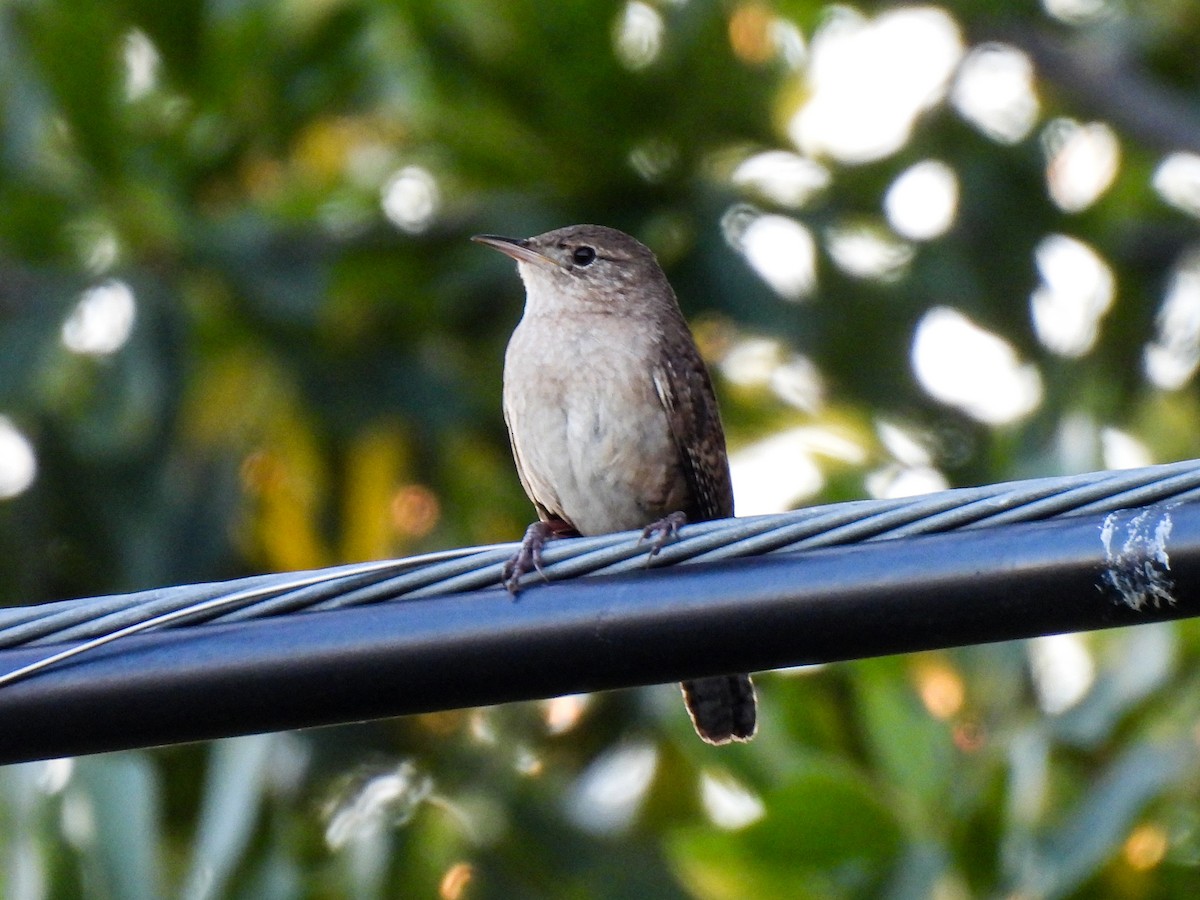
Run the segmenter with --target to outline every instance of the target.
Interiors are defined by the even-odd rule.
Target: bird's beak
[[[559,264],[549,257],[531,248],[527,240],[494,235],[474,235],[471,240],[491,247],[519,262],[524,262],[548,268],[558,268]]]

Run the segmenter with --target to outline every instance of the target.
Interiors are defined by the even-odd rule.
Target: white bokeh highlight
[[[809,358],[800,354],[793,354],[774,368],[770,381],[770,388],[775,395],[793,407],[813,415],[818,414],[824,406],[826,389],[824,379],[816,364]]]
[[[759,276],[781,297],[788,300],[800,300],[810,295],[816,287],[816,243],[809,229],[794,219],[776,214],[760,215],[750,221],[740,236],[740,248],[747,261]]]
[[[125,67],[125,83],[124,87],[125,99],[129,102],[135,102],[149,95],[157,87],[161,65],[161,57],[151,40],[142,30],[134,29],[126,34],[123,47],[123,59]]]
[[[658,57],[661,51],[665,29],[665,23],[660,13],[652,6],[640,0],[633,0],[627,3],[619,16],[614,29],[614,46],[618,59],[628,68],[634,71],[642,70],[652,64]]]
[[[797,426],[736,449],[730,455],[730,467],[737,513],[741,516],[782,512],[793,508],[800,502],[817,494],[825,484],[825,479],[816,458],[821,457],[859,466],[866,460],[866,452],[859,444],[825,427]]]
[[[0,500],[10,499],[24,493],[33,483],[37,474],[37,461],[33,445],[7,416],[0,415]]]
[[[890,225],[901,237],[916,241],[929,241],[941,236],[953,225],[958,209],[959,187],[957,176],[950,166],[940,160],[927,160],[914,164],[899,175],[888,189],[884,198],[884,210]]]
[[[1196,218],[1200,218],[1200,155],[1186,152],[1176,152],[1165,157],[1156,168],[1152,180],[1153,187],[1162,198],[1172,206]]]
[[[1119,141],[1114,131],[1107,124],[1099,122],[1083,124],[1070,119],[1060,118],[1048,123],[1042,134],[1042,146],[1047,159],[1045,172],[1048,191],[1053,202],[1066,212],[1079,212],[1093,205],[1111,186],[1118,172],[1121,158]]]
[[[1153,456],[1148,446],[1142,441],[1129,433],[1111,426],[1106,426],[1100,430],[1101,454],[1104,469],[1115,470],[1147,467],[1154,464]]]
[[[806,63],[808,56],[808,48],[802,32],[795,24],[785,19],[777,17],[770,24],[770,37],[782,62],[790,69],[798,70]]]
[[[648,741],[627,741],[610,748],[592,761],[569,789],[565,799],[566,816],[580,829],[595,834],[614,834],[625,830],[631,825],[647,794],[657,769],[659,757],[657,748]]]
[[[398,170],[386,180],[381,192],[381,206],[389,221],[409,234],[421,234],[429,228],[441,205],[440,192],[435,178],[426,168],[411,164]]]
[[[1149,381],[1157,387],[1167,390],[1177,390],[1189,382],[1200,365],[1200,247],[1186,256],[1176,267],[1157,315],[1155,339],[1145,347],[1143,354],[1143,369]]]
[[[356,783],[328,810],[324,837],[328,847],[337,850],[409,821],[420,806],[431,796],[434,786],[432,778],[419,770],[411,760],[404,760],[395,766],[375,773]]]
[[[119,350],[129,340],[136,317],[136,299],[131,289],[124,281],[110,280],[85,291],[61,328],[61,339],[64,346],[73,353],[90,356],[108,356]]]
[[[881,420],[876,422],[876,433],[881,443],[894,460],[865,475],[865,486],[869,495],[877,499],[894,499],[930,493],[946,489],[949,485],[945,476],[933,466],[933,455],[926,441],[917,433],[895,422]]]
[[[1047,14],[1068,24],[1079,25],[1095,20],[1111,10],[1110,0],[1042,0],[1042,7]]]
[[[678,148],[670,142],[660,139],[653,138],[640,143],[631,150],[628,158],[631,168],[648,183],[658,183],[667,175],[677,162],[679,157]]]
[[[917,119],[943,99],[950,78],[964,51],[958,23],[943,9],[929,5],[898,8],[869,19],[850,7],[834,6],[813,37],[807,74],[808,98],[789,123],[787,132],[805,156],[828,157],[847,164],[864,163],[888,157],[907,143]]]
[[[731,383],[742,387],[767,388],[778,397],[796,408],[812,414],[818,413],[824,405],[825,389],[824,379],[815,363],[803,354],[788,353],[778,340],[759,337],[742,337],[733,342],[718,364],[722,375]]]
[[[702,805],[710,821],[720,829],[732,831],[747,827],[762,818],[766,812],[765,805],[760,797],[728,773],[723,771],[705,770],[700,777],[700,795]]]
[[[1014,144],[1025,138],[1036,124],[1040,106],[1035,87],[1035,72],[1029,57],[1020,49],[1001,43],[984,43],[973,49],[960,65],[951,93],[951,103],[961,117],[991,139],[1003,144]]]
[[[1021,362],[1012,346],[1001,337],[980,327],[960,312],[948,307],[935,307],[927,312],[917,325],[912,351],[912,364],[920,385],[935,399],[958,408],[978,421],[991,425],[1002,425],[1017,421],[1034,411],[1044,397],[1041,377],[1035,365]]]
[[[1042,239],[1035,250],[1035,258],[1041,281],[1031,295],[1031,309],[1035,331],[1042,344],[1054,353],[1070,358],[1080,357],[1092,349],[1098,336],[1100,322],[1112,305],[1116,291],[1115,276],[1106,261],[1086,243],[1065,235],[1055,234]]]
[[[864,482],[867,492],[873,499],[897,499],[928,494],[947,489],[949,484],[945,476],[933,466],[904,466],[896,464],[889,464],[866,474]]]
[[[864,223],[842,225],[829,228],[825,233],[825,246],[833,262],[846,274],[856,278],[887,283],[897,281],[905,274],[914,254],[912,246],[897,239],[883,228]]]
[[[829,185],[832,179],[830,171],[821,164],[789,151],[773,150],[752,155],[739,164],[732,173],[731,180],[734,185],[753,191],[762,197],[784,207],[799,208],[805,205],[811,198]]]
[[[1095,663],[1082,637],[1077,634],[1060,634],[1033,638],[1026,643],[1032,678],[1040,708],[1047,714],[1056,715],[1065,712],[1080,702],[1095,682]]]
[[[745,387],[756,387],[768,384],[779,364],[783,351],[781,343],[775,339],[758,337],[745,337],[734,342],[723,356],[719,364],[722,375],[733,384]]]

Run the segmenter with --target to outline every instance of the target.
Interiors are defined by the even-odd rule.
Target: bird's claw
[[[652,558],[657,555],[662,548],[668,541],[677,537],[680,527],[687,523],[687,515],[681,511],[675,511],[649,525],[643,530],[639,543],[650,539],[651,543],[649,556]]]
[[[521,578],[530,571],[536,571],[545,581],[549,581],[544,571],[542,563],[542,550],[545,544],[555,534],[552,528],[547,522],[539,521],[529,526],[522,540],[520,548],[511,558],[506,561],[502,569],[502,582],[509,593],[515,598],[519,590]]]

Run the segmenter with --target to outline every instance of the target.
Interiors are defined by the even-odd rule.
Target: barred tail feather
[[[746,742],[754,736],[756,729],[756,703],[754,687],[748,675],[731,675],[685,681],[680,685],[688,711],[698,735],[709,744],[720,745],[733,741]]]

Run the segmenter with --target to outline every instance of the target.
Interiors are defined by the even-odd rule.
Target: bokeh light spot
[[[700,782],[701,802],[710,821],[719,828],[732,831],[747,827],[762,818],[767,811],[761,798],[727,772],[706,769],[701,775]]]
[[[1083,638],[1077,634],[1058,634],[1034,638],[1027,643],[1032,676],[1040,707],[1048,714],[1055,715],[1064,712],[1074,706],[1087,694],[1095,680],[1095,664]]]
[[[779,341],[773,339],[757,337],[746,337],[733,342],[720,361],[721,372],[731,383],[750,387],[768,384],[780,362],[783,350]]]
[[[845,273],[853,277],[886,283],[894,282],[903,277],[913,256],[913,248],[908,244],[897,239],[880,226],[864,223],[830,227],[825,233],[825,244],[832,260]]]
[[[949,485],[945,476],[931,465],[911,465],[889,464],[867,474],[864,483],[868,494],[875,499],[895,499],[922,495],[946,489]]]
[[[1037,408],[1043,397],[1042,378],[1034,365],[1021,363],[1011,345],[1001,337],[978,326],[960,312],[948,307],[937,307],[927,312],[918,323],[912,349],[912,363],[919,382],[929,394],[940,401],[956,407],[981,422],[992,425],[1011,423],[1027,415]]]
[[[798,70],[804,65],[807,59],[808,49],[802,32],[794,23],[782,18],[774,18],[771,27],[771,36],[780,59],[789,69]]]
[[[127,101],[134,102],[143,98],[152,92],[157,86],[161,59],[156,47],[145,33],[135,28],[127,34],[124,41],[123,54],[125,69],[125,97]]]
[[[16,497],[27,490],[31,486],[37,475],[37,460],[33,445],[8,417],[0,415],[0,500]]]
[[[61,329],[61,340],[66,348],[75,353],[94,356],[105,356],[114,353],[124,345],[130,336],[136,316],[136,302],[132,289],[122,281],[112,280],[86,290]]]
[[[951,94],[951,103],[961,116],[987,136],[1001,144],[1013,144],[1023,139],[1036,123],[1039,112],[1039,102],[1035,90],[1033,65],[1027,55],[1019,49],[1000,43],[985,43],[973,49],[961,63]]]
[[[1101,429],[1100,434],[1102,463],[1105,469],[1115,470],[1147,467],[1155,462],[1148,446],[1133,435],[1113,427],[1109,426]]]
[[[1200,364],[1200,248],[1187,255],[1177,266],[1168,286],[1164,300],[1156,317],[1157,335],[1154,341],[1147,345],[1143,353],[1143,367],[1147,377],[1157,387],[1169,390],[1176,390],[1184,386],[1192,377]]]
[[[791,354],[786,357],[784,347],[776,340],[757,337],[744,337],[730,343],[719,363],[722,374],[732,383],[746,387],[768,387],[781,399],[798,408],[811,413],[818,412],[824,401],[825,385],[819,369],[809,358],[799,354]]]
[[[962,675],[948,663],[930,660],[923,660],[916,665],[915,676],[918,693],[925,708],[933,717],[942,720],[951,718],[960,712],[965,702],[966,688]]]
[[[775,150],[756,154],[747,158],[734,169],[730,179],[734,185],[748,189],[779,205],[794,208],[801,208],[817,193],[826,188],[831,183],[831,175],[828,169],[817,162],[787,151]]]
[[[114,228],[100,217],[85,217],[70,224],[67,229],[67,234],[74,247],[78,260],[92,274],[98,276],[110,270],[117,262],[121,255],[121,242]]]
[[[772,32],[774,16],[770,8],[766,4],[752,1],[737,5],[730,17],[728,28],[730,44],[735,55],[744,62],[754,65],[766,63],[774,56],[776,48]]]
[[[754,443],[739,448],[730,455],[730,466],[737,512],[741,516],[782,512],[792,508],[799,502],[816,494],[824,485],[825,479],[815,460],[817,455],[860,466],[867,457],[861,445],[828,428],[799,426],[772,435]]]
[[[1042,0],[1041,5],[1047,14],[1068,24],[1079,25],[1097,19],[1110,10],[1109,0]]]
[[[400,487],[395,493],[391,502],[391,514],[393,525],[398,534],[411,538],[420,538],[431,532],[440,520],[441,508],[437,495],[428,487],[418,484],[411,484]]]
[[[814,36],[807,73],[809,97],[787,126],[792,140],[808,156],[830,156],[844,163],[863,163],[890,156],[906,144],[918,117],[943,99],[948,81],[964,52],[959,27],[947,12],[934,6],[899,8],[869,19],[849,7],[835,6]]]
[[[950,166],[938,160],[926,160],[913,165],[898,176],[885,194],[884,207],[890,226],[901,236],[912,240],[927,241],[943,235],[953,224],[957,212],[959,186],[956,174]]]
[[[439,885],[439,899],[444,900],[460,900],[473,877],[474,873],[473,867],[468,862],[458,862],[453,865],[444,873]]]
[[[739,449],[730,455],[730,466],[737,512],[743,516],[782,512],[792,508],[800,501],[815,496],[824,485],[824,477],[813,459],[807,440],[807,428],[800,427],[776,434]]]
[[[432,793],[434,785],[432,779],[408,759],[395,766],[382,769],[367,767],[347,778],[342,788],[325,809],[325,840],[330,849],[337,850],[356,840],[360,840],[386,828],[406,824]]]
[[[1183,152],[1178,152],[1169,155],[1160,162],[1153,175],[1153,187],[1167,203],[1195,217],[1200,218],[1200,155]]]
[[[614,44],[617,56],[627,68],[636,71],[646,68],[657,59],[661,51],[665,25],[662,17],[656,9],[640,0],[631,0],[619,16],[614,32]]]
[[[1042,134],[1043,149],[1047,158],[1046,169],[1047,187],[1052,200],[1066,212],[1079,212],[1094,204],[1113,183],[1120,165],[1120,144],[1114,131],[1104,123],[1081,124],[1070,119],[1060,118],[1049,122]]]
[[[640,143],[631,150],[628,157],[631,167],[644,179],[650,183],[658,183],[667,175],[678,160],[679,154],[677,147],[673,143],[660,139],[651,139]]]
[[[384,184],[381,194],[381,202],[384,213],[393,224],[410,234],[420,234],[428,229],[441,205],[440,194],[436,180],[428,170],[419,166],[411,165],[402,168],[393,174]]]
[[[919,434],[902,425],[886,420],[878,420],[875,425],[876,433],[884,447],[897,461],[908,466],[920,466],[932,464],[933,458],[926,440]]]
[[[622,832],[631,825],[649,789],[658,766],[658,750],[652,743],[641,741],[620,743],[605,751],[590,763],[568,791],[566,802],[567,817],[584,831],[595,834],[610,834]]]
[[[40,764],[41,768],[37,780],[37,789],[47,795],[58,795],[64,790],[75,772],[75,759],[70,757],[47,760]]]
[[[543,701],[541,705],[543,717],[548,733],[552,735],[558,735],[568,732],[578,725],[591,702],[591,697],[587,694],[576,694],[557,697]]]
[[[799,354],[793,354],[774,368],[769,384],[773,393],[785,402],[812,415],[818,413],[824,405],[825,387],[823,378],[819,369],[811,359]]]
[[[1055,233],[1043,239],[1034,251],[1041,282],[1031,295],[1031,309],[1036,333],[1043,345],[1053,352],[1072,359],[1081,356],[1092,348],[1097,338],[1101,319],[1111,307],[1115,294],[1115,276],[1106,261],[1090,246],[1074,238]]]
[[[759,216],[752,220],[741,235],[741,249],[747,261],[762,279],[782,298],[790,300],[803,299],[812,293],[816,284],[816,244],[808,228],[795,220],[781,215],[770,214]]]
[[[1167,832],[1160,826],[1155,824],[1143,824],[1133,829],[1123,846],[1123,855],[1130,867],[1136,870],[1143,871],[1155,868],[1163,861],[1169,848],[1169,840]]]

